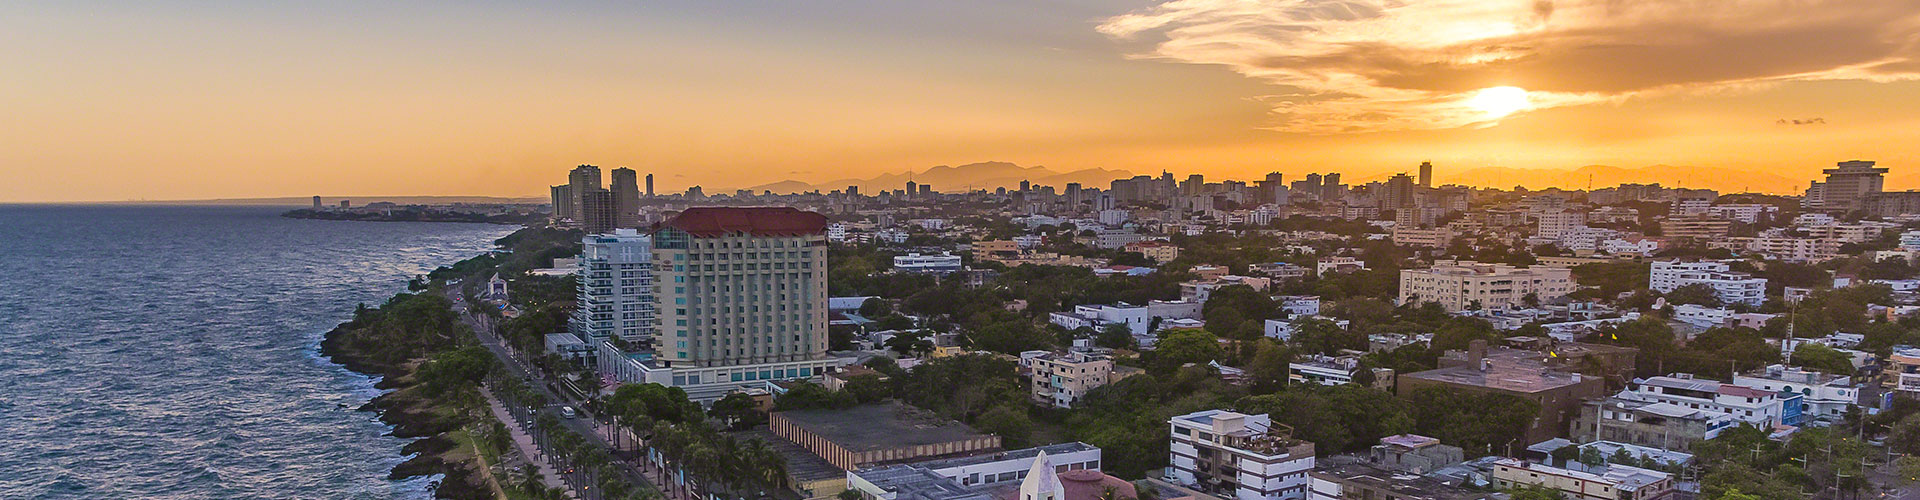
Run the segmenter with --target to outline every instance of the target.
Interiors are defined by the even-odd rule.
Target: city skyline
[[[0,146],[1,202],[163,200],[277,196],[393,194],[538,197],[534,188],[551,168],[585,163],[658,174],[661,193],[699,185],[714,193],[788,179],[814,183],[992,160],[1071,170],[1174,171],[1244,179],[1337,170],[1355,179],[1390,176],[1427,160],[1447,171],[1665,165],[1766,173],[1805,183],[1839,160],[1870,159],[1893,169],[1888,188],[1920,187],[1920,147],[1905,139],[1916,118],[1886,111],[1920,108],[1913,39],[1919,8],[1908,3],[1746,1],[1737,9],[1690,9],[1686,1],[1610,2],[1230,2],[1119,2],[920,4],[915,3],[580,5],[558,10],[506,5],[256,5],[238,8],[160,3],[104,8],[55,4],[9,4],[0,24],[20,51],[0,58],[14,78],[0,84],[13,118]]]

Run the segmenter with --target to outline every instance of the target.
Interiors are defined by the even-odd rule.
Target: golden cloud
[[[1285,92],[1263,98],[1275,108],[1277,130],[1307,133],[1339,133],[1488,126],[1509,115],[1474,105],[1483,88],[1510,87],[1526,88],[1527,110],[1618,100],[1649,93],[1709,89],[1787,81],[1841,79],[1894,80],[1920,77],[1920,0],[1176,0],[1105,20],[1097,30],[1118,40],[1158,37],[1143,58],[1225,66],[1241,74],[1286,88]]]

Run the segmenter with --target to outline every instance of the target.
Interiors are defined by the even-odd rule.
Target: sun
[[[1526,90],[1521,88],[1509,86],[1502,86],[1482,89],[1464,103],[1468,106],[1496,118],[1503,117],[1529,108],[1531,104]]]

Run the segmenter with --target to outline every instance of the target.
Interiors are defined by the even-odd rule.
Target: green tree
[[[1136,342],[1132,334],[1131,328],[1122,323],[1109,323],[1102,328],[1095,338],[1095,346],[1116,349],[1134,349]]]
[[[1792,355],[1792,364],[1829,373],[1851,376],[1856,371],[1850,357],[1839,351],[1823,345],[1810,342],[1806,342],[1795,348]]]
[[[1176,329],[1166,331],[1151,351],[1155,364],[1161,372],[1167,372],[1188,363],[1204,364],[1210,361],[1221,359],[1224,353],[1216,336],[1204,330],[1194,329]]]
[[[1718,307],[1723,305],[1716,291],[1711,285],[1699,283],[1678,287],[1664,295],[1670,304],[1678,305],[1683,304],[1692,304],[1710,307]]]
[[[1029,446],[1034,425],[1026,413],[1019,405],[1004,404],[996,406],[982,414],[975,421],[975,426],[981,430],[1000,436],[1006,448],[1023,448]]]

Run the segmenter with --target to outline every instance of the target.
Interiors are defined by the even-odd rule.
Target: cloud
[[[1780,119],[1776,121],[1776,124],[1783,125],[1822,125],[1826,124],[1825,118],[1815,117],[1816,118],[1802,119]]]
[[[1279,131],[1337,133],[1488,126],[1505,116],[1468,104],[1480,89],[1501,86],[1524,87],[1532,109],[1615,101],[1650,93],[1715,89],[1801,80],[1863,79],[1881,81],[1920,78],[1920,0],[1176,0],[1104,20],[1097,30],[1118,40],[1152,40],[1153,48],[1137,57],[1189,63],[1222,65],[1244,75],[1279,86],[1284,92],[1261,98],[1273,106]]]

